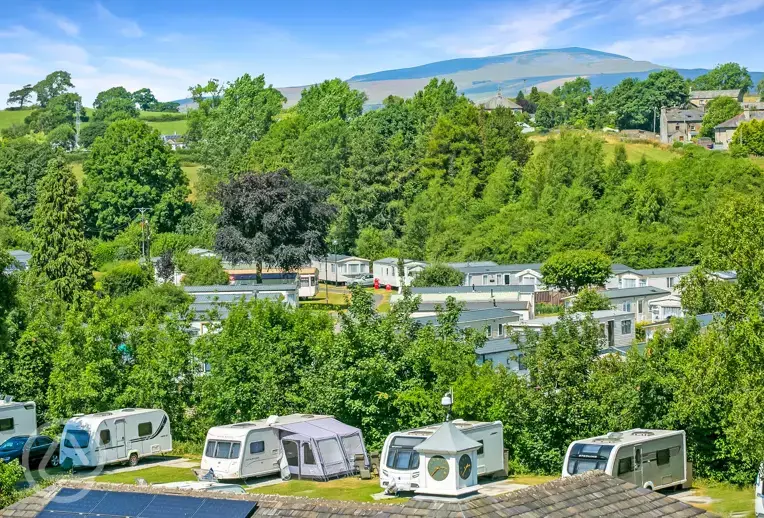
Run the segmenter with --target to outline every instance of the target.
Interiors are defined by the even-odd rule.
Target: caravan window
[[[613,445],[587,444],[577,443],[571,449],[567,465],[567,470],[570,475],[579,474],[593,470],[605,470]]]
[[[670,463],[670,449],[664,449],[656,452],[657,464],[659,466],[665,465]]]
[[[477,451],[477,455],[479,456],[484,454],[484,440],[481,439],[477,441],[480,445],[479,449]]]
[[[625,473],[629,473],[634,471],[633,466],[633,457],[628,457],[619,460],[618,464],[618,468],[617,475],[620,475]]]
[[[250,447],[250,452],[251,454],[255,454],[264,452],[264,441],[256,441],[251,443],[250,442],[249,449]]]
[[[70,448],[84,448],[88,447],[90,437],[87,431],[81,430],[69,430],[66,434],[64,442],[64,446]]]
[[[3,419],[0,419],[0,432],[5,431],[13,430],[14,428],[14,422],[13,418],[7,418]]]
[[[419,437],[395,437],[391,443],[386,464],[388,468],[399,470],[414,470],[419,468],[419,453],[413,450],[414,446],[418,445],[426,439]]]
[[[153,427],[151,422],[144,422],[146,423],[142,423],[138,424],[138,433],[139,437],[144,437],[152,435]]]
[[[111,442],[110,430],[106,429],[100,431],[100,438],[101,444],[105,446],[110,444]]]
[[[205,456],[209,458],[224,459],[231,459],[238,458],[240,453],[241,443],[237,442],[223,441],[208,441],[205,451]]]
[[[303,463],[306,465],[314,465],[316,464],[314,456],[309,444],[303,442]]]
[[[342,438],[342,444],[345,451],[346,456],[351,460],[355,454],[364,452],[360,436],[358,435],[350,435]]]
[[[284,441],[283,444],[285,454],[289,466],[296,467],[299,465],[299,451],[297,443],[293,441]]]

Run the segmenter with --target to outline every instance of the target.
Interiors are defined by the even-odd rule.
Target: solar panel
[[[38,516],[42,518],[89,518],[93,517],[108,518],[209,518],[225,517],[230,518],[248,518],[252,516],[257,504],[252,501],[217,499],[169,495],[157,495],[141,493],[79,490],[67,488],[62,488],[57,495]]]

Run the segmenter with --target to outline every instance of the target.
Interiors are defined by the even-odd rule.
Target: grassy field
[[[633,163],[638,163],[644,155],[649,160],[664,162],[678,157],[680,155],[673,151],[670,146],[662,145],[661,144],[655,145],[645,142],[646,143],[621,142],[619,137],[612,134],[598,133],[593,133],[604,140],[603,149],[606,161],[612,160],[615,148],[619,144],[623,144],[626,149],[628,160]],[[551,135],[534,135],[529,138],[535,142],[542,142],[548,139]],[[533,152],[537,152],[540,148],[537,146]]]
[[[188,128],[186,119],[177,121],[161,121],[157,122],[151,121],[146,121],[150,126],[160,131],[161,134],[184,134]],[[0,130],[15,124],[21,124],[25,118],[32,110],[0,110]],[[92,109],[86,108],[86,114],[92,115]],[[89,122],[84,122],[81,127],[86,127]]]
[[[352,477],[325,482],[308,480],[291,480],[285,483],[261,487],[250,490],[251,493],[303,497],[307,497],[360,502],[374,502],[372,495],[382,492],[378,479],[364,480]],[[383,500],[381,503],[398,503],[408,500],[401,498]]]
[[[137,478],[141,478],[150,484],[155,484],[190,481],[196,481],[197,477],[190,469],[164,466],[158,466],[139,470],[103,475],[94,478],[96,482],[116,483],[125,484],[134,484]]]
[[[32,110],[0,110],[0,130],[11,126],[14,124],[22,124],[25,118]]]
[[[347,307],[348,303],[346,297],[349,295],[345,292],[337,291],[337,287],[329,286],[328,297],[328,304]],[[327,303],[326,288],[326,284],[319,284],[318,291],[316,296],[301,302],[301,304],[314,305]]]
[[[738,516],[742,515],[752,517],[754,516],[754,492],[753,487],[742,487],[736,486],[726,483],[718,483],[702,480],[694,480],[693,487],[697,495],[702,496],[708,496],[714,500],[711,504],[707,505],[695,504],[696,506],[718,514],[725,517],[733,515]]]
[[[191,189],[191,195],[188,199],[195,200],[196,198],[196,188],[198,177],[198,172],[202,165],[191,163],[187,163],[183,162],[181,167],[186,174],[189,180],[189,184]]]

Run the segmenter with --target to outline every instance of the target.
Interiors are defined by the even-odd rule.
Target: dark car
[[[40,435],[33,435],[31,436],[16,436],[9,439],[0,445],[0,462],[10,462],[17,459],[21,465],[27,468],[35,467],[42,468],[59,466],[59,443],[49,437]]]

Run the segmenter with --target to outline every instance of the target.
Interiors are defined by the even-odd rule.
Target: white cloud
[[[37,15],[42,19],[54,24],[62,31],[69,36],[78,36],[80,29],[78,25],[64,16],[52,12],[42,8],[38,8]]]
[[[728,47],[755,34],[751,28],[741,28],[733,33],[717,34],[712,33],[701,35],[694,33],[684,32],[659,36],[652,36],[618,41],[602,49],[608,52],[625,55],[637,60],[642,60],[662,62],[666,59],[697,54],[700,49],[707,48],[712,45],[716,46],[717,51]]]
[[[653,0],[650,9],[646,9],[642,6],[637,7],[638,3],[633,4],[634,9],[638,8],[640,13],[636,18],[639,23],[652,26],[666,24],[676,27],[682,27],[697,26],[724,19],[742,15],[761,9],[764,5],[764,0],[739,0],[732,2],[716,2],[709,0],[705,1],[699,0],[687,3],[677,3],[672,0]]]
[[[21,25],[16,25],[9,28],[0,30],[0,38],[6,38],[13,39],[29,37],[36,35],[34,32]]]
[[[0,68],[9,75],[12,74],[19,76],[23,76],[38,75],[43,73],[43,69],[36,65],[34,59],[29,55],[18,53],[0,53]]]
[[[144,33],[138,24],[134,21],[126,18],[122,18],[115,15],[99,2],[95,4],[97,13],[100,19],[115,26],[121,35],[131,38],[138,38],[143,37]]]

